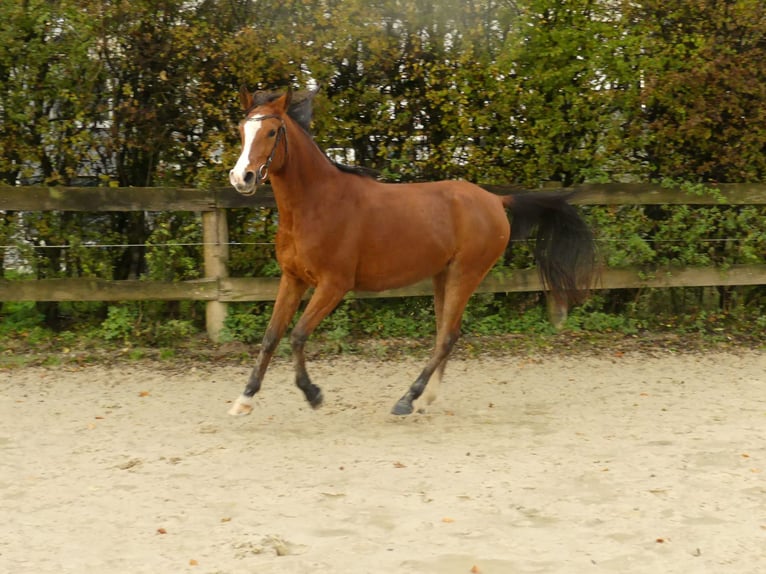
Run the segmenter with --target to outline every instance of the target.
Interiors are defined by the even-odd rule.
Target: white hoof
[[[242,416],[249,415],[253,409],[253,405],[254,401],[253,397],[247,397],[243,395],[238,397],[228,412],[229,415],[234,416]]]

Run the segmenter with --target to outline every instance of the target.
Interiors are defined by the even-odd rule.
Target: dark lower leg
[[[317,285],[317,286],[302,316],[296,325],[291,336],[291,344],[296,375],[296,385],[300,388],[309,404],[315,409],[323,403],[323,396],[320,388],[312,383],[306,369],[304,351],[305,344],[310,335],[323,318],[333,310],[348,289],[341,287],[336,283],[329,282]]]
[[[263,378],[271,358],[281,337],[282,333],[270,327],[267,330],[263,340],[256,364],[252,371],[247,384],[242,394],[234,403],[229,411],[229,415],[238,416],[247,415],[252,411],[253,397],[260,389]]]
[[[445,369],[448,358],[445,358],[439,365],[431,376],[424,392],[423,399],[426,404],[431,404],[437,397],[439,393],[439,389],[442,382]]]
[[[251,373],[244,391],[243,395],[247,397],[252,397],[260,390],[263,378],[275,350],[281,337],[279,337],[267,328],[256,363]]]
[[[412,413],[414,409],[413,405],[413,401],[420,397],[424,390],[433,371],[427,366],[421,373],[405,394],[397,402],[392,409],[391,413],[395,415],[407,415]]]
[[[433,373],[447,358],[458,338],[458,333],[455,332],[448,335],[442,344],[438,345],[432,358],[408,390],[397,402],[394,406],[391,412],[396,415],[404,415],[411,414],[414,409],[412,403],[420,397],[425,389]]]
[[[271,359],[277,347],[287,328],[289,322],[299,305],[303,294],[308,287],[300,281],[288,275],[283,275],[280,280],[280,284],[272,315],[264,335],[258,356],[243,393],[244,397],[251,398],[260,390],[262,382]]]
[[[291,337],[291,341],[296,377],[296,384],[303,393],[309,404],[314,408],[318,408],[323,403],[323,396],[321,388],[312,383],[306,369],[304,347],[309,335],[294,331]]]
[[[285,273],[280,280],[279,289],[271,318],[268,325],[256,363],[252,371],[242,395],[238,397],[229,410],[229,414],[233,416],[240,416],[249,414],[253,407],[253,397],[260,389],[267,367],[276,348],[300,302],[301,298],[307,287],[303,282]]]

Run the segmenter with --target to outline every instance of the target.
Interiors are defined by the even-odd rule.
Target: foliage
[[[263,276],[278,276],[280,271],[275,259],[276,255],[274,243],[277,226],[277,209],[234,209],[227,211],[228,225],[233,243],[230,248],[229,265],[230,273],[234,276],[250,277]]]
[[[152,222],[152,233],[147,239],[147,251],[146,256],[148,271],[146,275],[152,279],[168,281],[200,278],[200,267],[199,263],[202,258],[201,237],[201,218],[197,215],[180,212],[156,214]]]
[[[253,343],[260,342],[266,329],[274,305],[268,305],[256,305],[238,306],[232,305],[225,320],[224,329],[221,335],[221,340],[225,342],[234,341],[239,341],[247,343]]]
[[[128,342],[135,332],[137,324],[137,314],[135,308],[124,306],[110,306],[107,317],[103,322],[101,326],[101,335],[104,340],[115,342]]]
[[[630,131],[634,138],[630,143],[642,149],[652,177],[671,177],[694,181],[762,181],[766,172],[766,158],[762,152],[766,135],[766,61],[763,54],[766,49],[766,4],[757,0],[740,0],[732,2],[704,2],[696,0],[669,3],[659,0],[650,0],[630,5],[629,14],[633,20],[632,33],[640,37],[644,50],[639,61],[645,77],[640,106],[631,111]]]
[[[614,158],[616,143],[620,138],[621,109],[627,104],[624,93],[636,71],[631,65],[636,47],[626,34],[621,9],[608,2],[579,1],[555,3],[544,0],[525,2],[518,23],[506,41],[507,48],[499,62],[509,76],[504,85],[511,95],[500,103],[507,107],[508,129],[512,139],[502,152],[519,181],[531,186],[546,181],[558,181],[570,186],[596,174],[610,174],[619,168],[622,176],[630,167]]]
[[[587,0],[558,3],[541,0],[508,3],[495,0],[378,0],[286,1],[266,8],[248,0],[184,3],[150,0],[127,3],[17,2],[2,1],[0,13],[10,25],[3,27],[0,60],[3,135],[0,174],[8,184],[30,179],[66,185],[83,176],[124,185],[224,183],[225,169],[236,153],[237,87],[242,82],[254,88],[321,86],[315,126],[319,142],[338,156],[382,170],[396,180],[460,177],[483,182],[515,181],[529,186],[550,180],[572,183],[594,178],[663,177],[711,181],[756,181],[763,178],[764,107],[764,4],[751,0],[713,4],[696,1],[623,3]]]
[[[95,333],[98,338],[111,343],[127,345],[138,344],[144,344],[164,346],[172,346],[197,334],[200,330],[192,321],[175,319],[160,321],[153,320],[145,314],[146,309],[140,304],[123,304],[108,307],[107,316]]]
[[[41,327],[44,319],[41,313],[31,303],[14,303],[12,302],[3,304],[1,316],[3,320],[0,324],[0,338],[13,337]]]

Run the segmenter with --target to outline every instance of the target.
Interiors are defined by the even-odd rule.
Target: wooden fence
[[[204,279],[179,282],[166,282],[135,280],[112,281],[94,278],[68,278],[16,281],[0,280],[0,301],[73,301],[194,300],[206,301],[207,332],[213,341],[218,340],[226,314],[227,302],[272,301],[276,295],[278,278],[235,278],[228,275],[229,241],[225,210],[233,208],[274,206],[274,197],[266,187],[251,199],[240,195],[230,188],[198,189],[183,188],[31,187],[0,187],[0,211],[193,211],[202,213],[204,268]],[[729,184],[716,186],[717,192],[698,195],[649,184],[591,184],[566,189],[577,193],[572,203],[580,205],[673,204],[706,205],[727,205],[766,204],[766,184]],[[754,285],[766,284],[766,263],[718,268],[662,268],[648,272],[644,269],[604,269],[600,277],[596,289]],[[488,276],[477,292],[513,292],[536,291],[543,289],[535,269],[517,270],[509,277]],[[430,280],[404,288],[374,293],[357,292],[351,295],[358,298],[428,295],[432,293]],[[490,191],[503,194],[514,189],[506,186],[484,186]]]

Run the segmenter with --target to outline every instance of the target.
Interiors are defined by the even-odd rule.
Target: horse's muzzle
[[[234,170],[231,170],[229,174],[230,182],[237,192],[248,197],[255,194],[257,183],[257,175],[251,171],[246,172],[243,177],[238,177]]]

